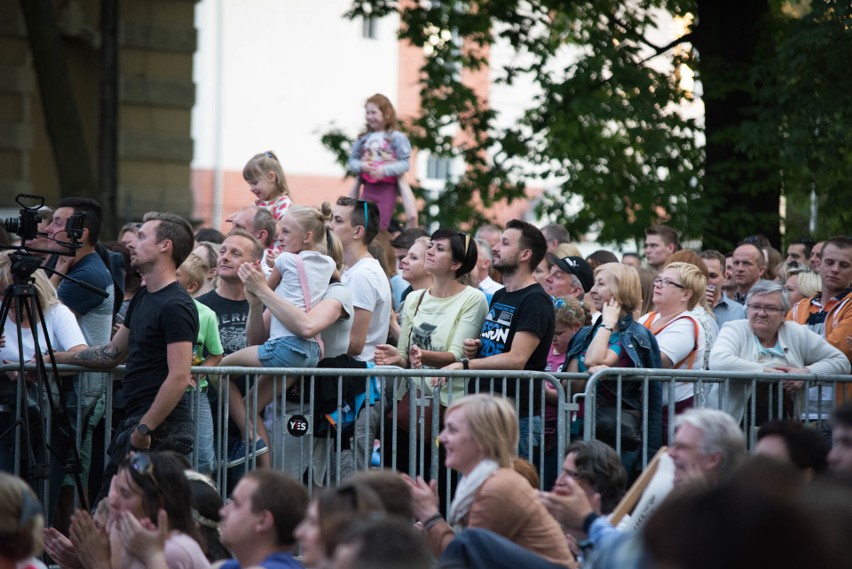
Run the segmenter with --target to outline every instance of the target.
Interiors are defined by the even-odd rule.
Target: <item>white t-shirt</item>
[[[336,268],[335,264],[332,258],[315,251],[303,251],[298,254],[303,261],[311,305],[316,305],[322,298],[328,288],[330,279]],[[305,311],[306,305],[296,263],[296,255],[283,251],[275,260],[275,267],[281,275],[281,280],[275,291],[276,295]],[[286,336],[295,336],[279,321],[273,317],[270,326],[270,339]]]
[[[352,296],[349,289],[342,284],[336,282],[330,284],[322,300],[335,299],[342,305],[345,317],[341,317],[320,333],[324,346],[324,357],[335,357],[346,353],[348,349],[353,318],[353,311]]]
[[[342,276],[342,283],[349,288],[352,294],[354,308],[366,310],[372,313],[363,350],[357,358],[363,361],[369,361],[373,359],[376,346],[386,342],[388,336],[391,307],[391,291],[388,279],[377,259],[370,257],[359,260],[354,266],[346,269]]]
[[[662,355],[666,356],[676,365],[684,360],[677,369],[704,369],[704,355],[706,344],[703,328],[689,312],[683,312],[673,321],[655,335]],[[675,397],[676,403],[694,396],[694,383],[677,383],[675,390]],[[663,404],[668,404],[668,387],[663,388]],[[697,350],[690,366],[689,360],[690,354],[697,344]],[[648,314],[641,316],[638,323],[644,325],[648,318]],[[651,326],[661,318],[657,312]],[[698,333],[697,342],[695,335],[696,327]]]
[[[50,336],[51,346],[55,352],[66,351],[74,346],[87,344],[76,318],[72,312],[64,304],[56,304],[47,310],[44,317],[47,330]],[[0,361],[5,360],[15,363],[19,363],[18,340],[17,329],[11,317],[7,321],[5,327],[5,347],[0,348]],[[35,356],[35,350],[32,333],[29,328],[23,328],[23,361],[29,361]],[[45,352],[47,348],[42,329],[39,324],[38,333],[41,351]]]

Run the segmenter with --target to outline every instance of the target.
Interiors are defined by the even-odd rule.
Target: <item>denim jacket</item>
[[[635,321],[631,315],[626,315],[618,321],[615,330],[619,332],[621,346],[636,368],[663,368],[658,344],[654,335],[646,328]],[[649,457],[653,456],[662,444],[662,385],[658,382],[651,382],[648,397],[648,449]],[[582,328],[574,337],[567,351],[563,370],[567,368],[568,362],[587,349],[601,324],[601,318],[595,325]],[[622,387],[622,407],[641,412],[642,406],[641,382],[625,382]],[[612,394],[616,393],[616,380],[607,380],[599,384],[599,394],[602,389]],[[605,403],[598,397],[599,405]]]

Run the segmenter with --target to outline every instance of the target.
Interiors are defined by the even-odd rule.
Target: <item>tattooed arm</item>
[[[54,354],[55,362],[59,364],[71,364],[96,369],[111,369],[123,363],[127,356],[129,331],[127,327],[121,325],[109,344],[89,348],[74,352],[59,352]]]

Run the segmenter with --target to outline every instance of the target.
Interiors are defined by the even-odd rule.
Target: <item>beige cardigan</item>
[[[557,521],[551,516],[540,502],[537,491],[533,489],[527,480],[511,468],[500,468],[479,488],[468,515],[462,522],[463,527],[489,529],[553,563],[572,568],[576,566],[576,562],[568,547],[566,539]],[[454,537],[452,527],[442,520],[426,533],[434,555],[438,558]]]

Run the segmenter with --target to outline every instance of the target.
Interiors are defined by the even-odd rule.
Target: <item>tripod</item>
[[[74,432],[66,408],[66,399],[64,391],[58,383],[59,373],[52,356],[53,350],[37,289],[34,285],[33,273],[41,267],[42,258],[29,254],[24,248],[10,252],[13,282],[3,292],[3,301],[0,307],[0,335],[5,329],[10,310],[14,309],[19,359],[16,405],[16,420],[0,437],[15,436],[15,456],[22,456],[21,433],[27,442],[26,450],[29,461],[26,477],[41,482],[35,490],[42,503],[46,503],[47,493],[44,488],[44,481],[49,475],[48,450],[60,459],[61,455],[42,438],[40,442],[34,440],[34,431],[41,425],[33,425],[30,415],[27,389],[25,385],[26,367],[24,344],[24,316],[30,325],[29,329],[32,336],[36,369],[34,382],[39,392],[46,394],[51,418],[61,435],[72,441]],[[82,466],[76,444],[70,444],[64,466],[65,472],[72,475],[80,503],[85,509],[89,509],[81,478]],[[59,399],[59,405],[54,401],[44,357],[45,353],[48,355]],[[39,327],[44,339],[46,352],[42,352],[39,340]],[[15,475],[20,474],[20,462],[15,462]]]

